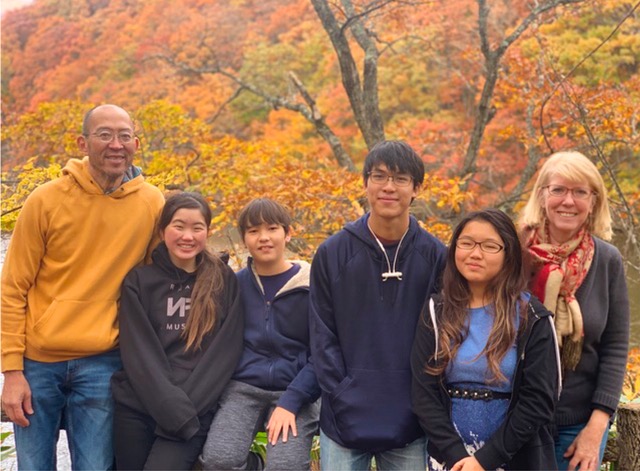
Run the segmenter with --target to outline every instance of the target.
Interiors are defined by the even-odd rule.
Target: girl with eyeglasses
[[[520,219],[523,240],[531,269],[530,288],[554,314],[556,328],[561,349],[564,381],[555,420],[557,426],[556,455],[559,469],[589,471],[598,469],[603,458],[610,422],[619,402],[626,366],[629,336],[629,304],[622,259],[618,250],[606,241],[612,236],[611,219],[604,182],[595,165],[585,156],[577,152],[560,152],[551,156],[542,167]]]
[[[507,215],[495,208],[468,214],[455,229],[448,253],[441,294],[427,301],[419,321],[411,355],[413,408],[428,438],[428,469],[461,471],[505,469],[532,470],[555,469],[552,427],[555,402],[558,398],[559,362],[551,313],[536,299],[524,291],[526,286],[520,242],[515,227]]]

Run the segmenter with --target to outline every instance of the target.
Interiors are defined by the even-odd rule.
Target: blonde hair
[[[596,167],[586,156],[576,151],[566,151],[552,154],[541,168],[528,201],[521,213],[518,221],[521,229],[528,226],[538,227],[544,223],[546,219],[544,208],[544,198],[543,191],[553,177],[560,177],[577,184],[587,183],[592,191],[594,191],[596,200],[591,214],[588,220],[588,228],[591,234],[605,240],[610,240],[612,235],[612,223],[605,185],[601,175]]]

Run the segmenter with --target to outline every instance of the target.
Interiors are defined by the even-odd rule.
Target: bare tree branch
[[[321,113],[317,107],[316,103],[295,73],[290,71],[289,75],[292,81],[311,110],[311,118],[317,130],[329,144],[339,164],[351,171],[357,171],[352,160],[346,152],[339,139],[326,123]]]
[[[568,97],[579,112],[579,120],[586,134],[591,145],[596,152],[598,159],[603,166],[613,185],[615,191],[624,209],[623,212],[627,214],[628,218],[619,218],[618,221],[621,224],[627,238],[627,241],[635,251],[636,258],[640,261],[640,243],[636,236],[636,225],[634,219],[634,214],[618,182],[616,175],[603,152],[601,147],[594,135],[588,122],[587,109],[570,96]]]
[[[250,83],[223,69],[218,66],[193,67],[183,62],[176,60],[173,56],[165,54],[154,54],[147,58],[162,60],[178,70],[193,74],[216,74],[224,76],[238,85],[236,92],[226,103],[230,101],[242,91],[246,90],[261,98],[275,109],[284,108],[299,113],[312,124],[320,135],[330,146],[338,163],[352,172],[356,170],[354,163],[343,147],[338,137],[328,125],[311,96],[298,78],[294,74],[290,73],[291,80],[301,94],[307,105],[295,102],[280,96],[273,95],[252,83]]]
[[[21,210],[23,206],[21,205],[19,206],[3,212],[2,213],[0,216],[0,217],[4,217],[4,216],[14,212],[17,211]]]
[[[213,124],[218,118],[222,113],[226,107],[228,105],[234,101],[241,94],[245,87],[239,86],[229,98],[223,102],[213,116],[205,121],[209,124]]]
[[[490,11],[486,0],[477,0],[479,9],[478,22],[481,51],[485,59],[485,80],[477,109],[476,118],[465,156],[461,173],[462,177],[469,177],[477,172],[476,163],[478,153],[486,127],[493,117],[496,111],[491,104],[499,73],[501,60],[510,45],[514,43],[539,16],[561,5],[582,3],[586,0],[551,0],[540,5],[533,9],[514,30],[511,34],[504,38],[496,49],[491,49],[489,40],[488,19]],[[467,178],[463,188],[466,188],[471,179]]]
[[[528,157],[526,166],[519,177],[519,181],[509,195],[499,206],[504,210],[508,212],[512,212],[515,205],[520,199],[528,183],[533,177],[537,169],[541,156],[535,145],[528,145],[527,152]],[[533,141],[536,135],[537,131],[534,125],[535,104],[529,103],[527,107],[525,123],[529,140]]]
[[[543,14],[561,5],[577,4],[584,3],[586,0],[553,0],[536,7],[531,12],[514,30],[510,35],[505,38],[496,50],[497,55],[502,56],[508,47],[518,39],[529,27],[533,23]]]
[[[480,48],[482,53],[485,58],[485,61],[490,61],[493,55],[490,48],[488,36],[488,29],[487,25],[489,13],[489,8],[485,0],[478,0],[479,11],[478,18],[479,29],[480,43]]]
[[[359,18],[354,20],[351,28],[358,44],[365,54],[362,80],[361,78],[348,40],[342,27],[333,13],[327,0],[311,0],[317,15],[329,37],[336,53],[340,67],[342,84],[349,99],[356,121],[368,148],[385,139],[383,122],[379,107],[377,75],[377,62],[379,54],[373,41],[364,38],[368,35],[364,31]],[[343,0],[342,4],[345,9],[345,14],[355,16],[350,0]]]

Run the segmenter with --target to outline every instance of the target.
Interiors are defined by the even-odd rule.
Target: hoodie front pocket
[[[113,300],[93,300],[89,301],[77,300],[61,300],[55,299],[41,317],[35,319],[31,330],[27,324],[27,341],[39,350],[62,352],[70,354],[75,352],[82,354],[105,351],[114,347],[118,337],[117,312],[117,302]]]
[[[411,409],[410,386],[411,375],[409,370],[376,370],[354,369],[349,371],[349,377],[339,385],[331,399],[331,403],[338,432],[344,443],[351,448],[370,449],[374,448],[389,449],[403,446],[415,438],[415,430],[418,426]]]

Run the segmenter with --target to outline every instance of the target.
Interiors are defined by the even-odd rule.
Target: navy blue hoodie
[[[277,404],[296,415],[304,404],[316,401],[321,394],[310,357],[308,315],[309,275],[310,267],[308,263],[303,261],[293,261],[301,268],[278,292],[271,302],[265,301],[264,290],[249,258],[248,266],[237,273],[245,315],[244,346],[242,355],[234,374],[233,379],[264,389],[274,391],[284,391]]]
[[[319,248],[312,263],[310,298],[311,349],[318,381],[322,390],[321,429],[332,440],[347,448],[376,452],[403,447],[424,435],[411,408],[411,379],[410,354],[417,323],[424,300],[437,291],[446,256],[446,248],[440,241],[419,227],[415,218],[411,217],[408,232],[400,244],[396,271],[402,272],[402,280],[390,278],[383,282],[382,273],[389,271],[385,257],[367,226],[369,213],[325,241]]]

